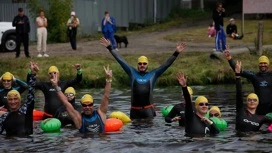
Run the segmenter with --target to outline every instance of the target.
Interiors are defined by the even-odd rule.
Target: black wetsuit
[[[29,85],[29,90],[27,96],[27,102],[20,107],[17,111],[12,112],[8,112],[4,114],[0,117],[0,133],[1,133],[5,130],[7,135],[14,135],[19,136],[32,134],[33,132],[33,113],[34,105],[35,101],[34,94],[35,91],[34,86],[36,82],[36,78],[35,75],[31,74],[30,76]]]
[[[256,111],[256,114],[261,115],[265,115],[270,112],[272,112],[272,95],[271,97],[272,91],[272,72],[264,72],[266,73],[257,72],[242,70],[241,72],[241,76],[246,78],[250,80],[254,88],[254,91],[257,95],[259,99],[259,104]],[[234,72],[235,70],[235,64],[236,64],[233,59],[231,59],[228,61]]]
[[[60,109],[59,107],[54,116],[54,118],[55,118],[59,119],[61,122],[62,127],[66,126],[66,125],[70,124],[74,125],[74,124],[73,120],[69,117],[68,112],[66,110],[65,106],[61,106]],[[77,110],[80,114],[81,112],[81,106],[75,103],[75,99],[74,99],[69,103],[71,103],[75,110]]]
[[[82,125],[80,129],[79,128],[80,133],[89,133],[87,132],[94,133],[103,133],[104,131],[104,124],[98,112],[95,110],[92,115],[88,116],[82,113]]]
[[[58,97],[54,87],[53,87],[51,82],[37,82],[35,86],[35,88],[41,90],[43,93],[45,97],[45,99],[44,112],[53,116],[56,112],[59,107],[63,106],[63,105]],[[76,84],[80,83],[80,82],[82,79],[82,73],[78,74],[74,80],[66,81],[59,81],[59,83],[58,84],[64,94],[65,89]],[[29,75],[28,73],[28,77],[29,79]],[[47,117],[46,115],[45,118]]]
[[[243,132],[258,131],[262,125],[262,124],[267,123],[271,124],[272,123],[272,119],[267,118],[267,117],[262,115],[252,114],[246,109],[245,108],[243,102],[242,86],[241,83],[240,78],[236,78],[236,130],[239,132]]]
[[[4,104],[4,108],[8,109],[7,100],[7,93],[12,90],[17,90],[21,95],[28,87],[27,83],[24,82],[18,79],[16,79],[16,83],[20,86],[16,87],[12,87],[9,89],[0,89],[0,106],[3,106]]]
[[[174,107],[172,109],[165,118],[165,120],[167,123],[171,123],[173,118],[177,116],[179,116],[182,118],[179,121],[179,126],[185,126],[185,107],[183,103],[178,104],[174,105]]]
[[[154,101],[153,100],[153,89],[157,79],[175,60],[179,54],[178,52],[173,53],[173,55],[162,65],[160,67],[153,70],[149,72],[139,72],[138,70],[131,66],[125,61],[120,56],[115,50],[112,50],[111,46],[108,46],[109,51],[129,76],[130,80],[131,92],[131,101],[130,118],[133,119],[152,118],[156,116],[156,114],[153,105]]]
[[[186,104],[185,107],[185,119],[186,117],[185,124],[185,131],[187,135],[194,136],[203,136],[206,134],[210,134],[212,135],[217,134],[220,132],[214,124],[209,125],[208,123],[201,121],[201,118],[194,112],[190,95],[188,91],[187,87],[182,87],[183,92]]]

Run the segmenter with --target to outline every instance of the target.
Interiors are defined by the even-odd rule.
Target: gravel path
[[[163,38],[168,35],[178,32],[186,30],[195,26],[199,26],[208,25],[208,21],[201,21],[199,22],[180,26],[180,27],[168,29],[168,30],[156,32],[137,34],[128,36],[129,43],[128,48],[120,48],[119,51],[122,54],[148,54],[169,52],[173,52],[175,48],[176,43],[165,40]],[[48,53],[50,57],[61,56],[69,56],[73,55],[74,56],[83,55],[83,56],[91,54],[96,54],[107,53],[104,55],[109,55],[104,47],[99,44],[99,41],[86,41],[82,40],[77,43],[78,47],[78,50],[74,51],[71,48],[69,43],[48,44]],[[187,45],[187,51],[211,52],[214,47],[214,43],[201,43],[185,42]],[[237,53],[241,52],[248,51],[247,46],[252,46],[255,44],[236,43],[234,44],[229,44],[234,52]],[[36,57],[37,54],[36,49],[36,45],[30,45],[30,56]],[[1,57],[15,57],[15,53],[0,53]],[[21,58],[24,57],[24,53],[21,50]],[[215,38],[210,38],[213,39]]]

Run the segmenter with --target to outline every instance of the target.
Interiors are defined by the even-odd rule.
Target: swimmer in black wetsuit
[[[263,124],[267,123],[271,124],[272,123],[272,119],[265,116],[259,115],[256,114],[256,110],[259,103],[259,100],[257,95],[253,93],[249,94],[247,97],[247,101],[245,106],[244,107],[243,100],[242,87],[240,78],[241,74],[241,62],[237,61],[236,64],[235,68],[236,76],[236,130],[239,132],[243,132],[258,131],[262,125]]]
[[[147,71],[148,67],[148,61],[147,57],[143,56],[139,57],[138,60],[138,64],[137,69],[131,66],[125,61],[120,56],[116,50],[112,50],[112,48],[110,44],[110,41],[105,39],[106,38],[101,38],[100,41],[101,44],[106,47],[121,66],[129,76],[130,80],[131,92],[131,101],[130,118],[133,119],[137,119],[152,118],[156,116],[155,109],[154,111],[153,90],[154,86],[159,76],[165,71],[166,71],[169,66],[173,63],[179,54],[180,53],[186,48],[185,44],[181,43],[177,44],[176,49],[176,50],[168,60],[158,68],[155,69],[149,72]]]
[[[268,69],[269,64],[269,59],[265,56],[261,56],[259,59],[259,72],[248,71],[246,70],[241,70],[241,77],[244,77],[250,80],[254,88],[254,92],[258,95],[259,99],[259,104],[257,108],[256,114],[262,115],[266,115],[267,113],[272,112],[272,96],[269,95],[272,95],[272,72],[269,72]],[[229,63],[234,72],[235,70],[235,61],[231,58],[229,47],[227,47],[227,48],[224,52],[225,55]]]
[[[76,110],[74,108],[71,103],[69,103],[67,99],[63,93],[58,85],[58,79],[57,74],[53,74],[53,78],[51,80],[52,85],[53,85],[60,100],[66,108],[67,111],[74,123],[76,128],[79,129],[80,133],[85,133],[89,132],[94,133],[103,133],[104,131],[104,127],[106,120],[106,115],[108,108],[109,99],[111,86],[112,78],[112,70],[109,69],[109,66],[105,67],[104,68],[105,72],[107,76],[106,81],[106,83],[103,97],[101,101],[101,103],[98,109],[94,111],[94,107],[93,104],[94,104],[92,96],[88,94],[86,94],[81,98],[81,102],[82,108],[83,113],[80,113]]]
[[[198,96],[195,102],[195,111],[193,110],[191,98],[187,88],[187,79],[184,75],[183,73],[179,73],[177,78],[179,82],[179,83],[182,87],[183,93],[185,100],[186,105],[185,106],[185,129],[186,135],[191,136],[204,136],[205,134],[209,134],[213,135],[219,133],[219,131],[215,125],[212,121],[205,117],[205,115],[208,111],[208,101],[206,97],[202,96]]]
[[[177,121],[179,122],[179,126],[185,126],[185,103],[181,102],[181,103],[174,105],[174,106],[165,118],[165,121],[168,123],[176,122]],[[190,96],[192,97],[193,91],[191,87],[187,86]],[[183,100],[184,102],[184,96],[182,96]]]
[[[12,90],[16,90],[21,94],[27,89],[28,89],[28,84],[22,81],[17,78],[13,77],[15,76],[9,72],[7,72],[3,74],[0,79],[0,83],[2,83],[3,87],[4,88],[0,88],[0,110],[4,111],[8,111],[7,97],[7,93]],[[12,86],[13,83],[18,83],[16,84],[20,86],[14,87]],[[5,107],[2,107],[3,106]]]
[[[56,94],[55,89],[50,82],[37,82],[35,86],[35,88],[41,90],[43,93],[45,97],[45,101],[44,110],[45,114],[44,119],[48,117],[53,117],[59,107],[63,106]],[[81,65],[79,64],[75,64],[74,67],[77,71],[77,75],[75,79],[68,81],[59,81],[59,86],[64,93],[64,90],[70,86],[75,86],[73,85],[79,84],[82,79],[82,74]],[[59,77],[59,71],[57,67],[56,66],[52,66],[48,69],[48,73],[50,80],[52,77],[52,75],[57,73],[58,74],[57,76]],[[28,76],[27,78],[29,78],[29,73]]]
[[[20,93],[16,90],[12,90],[8,92],[7,97],[9,109],[9,112],[0,111],[0,133],[2,134],[4,130],[6,131],[6,135],[13,136],[18,136],[29,135],[33,133],[33,113],[34,105],[35,101],[34,94],[35,91],[34,86],[36,82],[36,78],[35,73],[39,70],[36,64],[31,62],[30,65],[32,72],[36,72],[30,74],[29,82],[28,83],[29,85],[27,97],[27,101],[21,106],[22,103]]]
[[[54,116],[54,118],[58,118],[61,122],[61,126],[63,127],[69,124],[72,124],[73,126],[74,123],[68,114],[67,110],[66,110],[65,106],[61,106],[56,112]],[[71,103],[75,110],[76,110],[81,113],[81,106],[75,103],[75,97],[76,93],[74,88],[72,87],[68,87],[65,91],[64,93],[70,103]]]

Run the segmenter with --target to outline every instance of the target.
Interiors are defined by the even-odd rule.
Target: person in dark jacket
[[[267,117],[263,115],[257,115],[256,113],[257,107],[259,103],[259,99],[257,95],[255,93],[251,93],[247,96],[247,100],[244,106],[243,100],[242,87],[240,78],[241,74],[241,62],[237,61],[236,64],[235,68],[236,78],[236,128],[237,132],[249,132],[254,131],[254,132],[258,131],[263,124],[270,124],[272,123],[272,119]]]
[[[77,35],[77,30],[80,24],[80,22],[74,11],[72,11],[71,14],[71,18],[69,18],[67,22],[68,30],[68,35],[72,49],[75,50],[77,49],[76,37]]]
[[[180,53],[182,53],[186,46],[184,43],[178,43],[176,47],[176,50],[170,57],[166,62],[159,67],[149,72],[148,69],[148,60],[146,56],[140,56],[138,59],[137,69],[131,66],[125,61],[120,56],[116,51],[117,50],[112,50],[112,46],[110,45],[110,41],[106,39],[103,37],[100,41],[101,44],[106,47],[113,56],[129,76],[130,80],[131,92],[131,101],[130,118],[133,119],[142,119],[149,118],[153,119],[156,115],[154,108],[153,93],[153,89],[156,82],[156,81],[161,74],[167,70],[175,60]]]
[[[185,102],[182,102],[181,103],[174,105],[174,106],[171,110],[167,115],[165,118],[165,121],[168,123],[176,122],[177,121],[179,122],[179,126],[185,126]],[[191,87],[187,86],[190,96],[192,97],[193,91]],[[184,96],[181,97],[183,97],[183,101],[184,101]]]
[[[16,57],[17,59],[20,55],[20,48],[22,42],[24,45],[24,49],[25,55],[26,57],[30,57],[29,52],[29,39],[30,25],[28,17],[24,14],[24,12],[22,8],[19,8],[18,11],[18,15],[14,17],[12,24],[15,28],[16,26],[16,45],[17,43],[16,50]]]
[[[226,36],[223,26],[224,26],[224,22],[223,18],[225,17],[225,10],[222,6],[222,3],[218,3],[216,6],[216,8],[213,12],[213,19],[216,32],[215,43],[216,52],[217,51],[223,52],[226,48],[225,45],[226,47]]]
[[[9,72],[5,72],[1,77],[0,80],[1,84],[2,82],[3,88],[0,88],[0,106],[2,111],[7,111],[8,108],[7,93],[12,90],[17,90],[21,95],[27,88],[28,90],[28,86],[27,83],[24,82],[19,79],[14,77],[14,75]],[[14,83],[15,83],[19,86],[14,87],[11,85]],[[5,107],[2,107],[3,106]]]
[[[226,30],[226,32],[228,36],[234,39],[242,39],[243,37],[243,35],[240,36],[237,31],[237,27],[235,23],[235,19],[233,18],[232,18],[228,21],[231,22],[227,25]]]
[[[30,62],[31,72],[28,83],[29,87],[28,88],[27,100],[22,106],[22,99],[20,93],[16,90],[12,90],[8,92],[7,97],[8,102],[9,110],[8,112],[2,111],[0,111],[0,134],[2,134],[4,130],[6,131],[6,135],[11,136],[23,136],[33,134],[33,112],[35,100],[34,94],[35,90],[34,86],[36,82],[36,73],[39,69],[35,63]]]
[[[265,56],[261,56],[259,59],[259,72],[255,72],[247,70],[241,70],[240,74],[241,76],[242,77],[247,78],[252,84],[254,88],[254,93],[258,95],[259,100],[259,104],[256,111],[256,114],[261,115],[265,115],[268,113],[272,112],[272,96],[270,96],[272,93],[272,72],[269,71],[269,63],[270,65],[269,59]],[[232,58],[230,53],[229,46],[224,52],[225,55],[233,71],[235,71],[235,67],[236,63],[235,62]]]
[[[187,86],[187,77],[185,77],[183,73],[179,73],[177,78],[182,88],[184,97],[185,99],[185,129],[186,135],[191,136],[204,136],[207,134],[214,135],[219,133],[220,132],[218,128],[216,126],[209,118],[205,117],[205,116],[208,111],[208,101],[206,97],[202,96],[198,96],[196,100],[195,101],[195,112],[192,105],[191,95],[190,97],[190,95]]]
[[[45,97],[45,101],[44,110],[45,114],[44,119],[49,117],[53,117],[59,107],[63,106],[56,94],[55,89],[50,82],[38,82],[35,84],[35,88],[41,90],[43,93]],[[68,81],[59,81],[58,84],[62,91],[64,92],[69,86],[73,86],[77,84],[79,84],[82,79],[82,74],[81,65],[79,64],[75,64],[74,66],[77,71],[77,75],[75,79]],[[59,71],[57,67],[56,66],[52,66],[48,68],[48,73],[50,80],[53,76],[53,74],[57,74],[58,78],[59,76]],[[28,79],[26,80],[29,80],[29,77],[30,74],[29,73],[27,77]]]

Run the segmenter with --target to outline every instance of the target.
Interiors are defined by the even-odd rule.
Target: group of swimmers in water
[[[83,95],[80,101],[80,105],[76,105],[75,100],[76,92],[72,86],[79,83],[82,79],[82,72],[80,63],[73,65],[77,71],[76,78],[68,81],[62,81],[59,79],[60,73],[56,66],[52,66],[48,69],[48,73],[50,81],[46,82],[42,82],[36,81],[36,75],[39,70],[38,64],[34,62],[30,62],[27,78],[27,84],[7,72],[0,77],[3,87],[0,91],[0,132],[5,131],[7,135],[28,135],[33,133],[33,111],[35,103],[35,89],[40,89],[43,93],[45,98],[44,111],[44,119],[53,117],[59,119],[63,126],[70,124],[74,125],[81,133],[103,133],[107,115],[112,79],[112,70],[107,66],[104,67],[106,78],[106,84],[104,90],[104,94],[98,109],[94,110],[94,98],[89,94]],[[268,71],[269,59],[265,56],[259,57],[259,72],[255,72],[242,70],[242,65],[240,61],[234,62],[231,56],[229,49],[227,48],[224,53],[231,67],[235,73],[236,83],[236,130],[241,132],[258,131],[263,124],[272,124],[272,119],[265,115],[272,111],[272,98],[268,95],[272,93],[272,73]],[[179,54],[183,52],[186,47],[184,43],[177,44],[175,52],[170,56],[166,62],[154,70],[148,71],[148,59],[145,55],[138,58],[137,69],[130,65],[121,57],[117,51],[113,49],[109,40],[101,37],[100,42],[102,46],[106,47],[130,78],[131,96],[130,118],[133,120],[138,119],[153,119],[156,115],[153,98],[153,89],[157,79],[175,60]],[[222,116],[219,107],[213,106],[209,111],[209,104],[208,99],[204,96],[198,96],[193,104],[192,100],[193,90],[187,86],[187,77],[182,73],[178,73],[177,79],[182,89],[184,102],[175,105],[165,119],[167,123],[178,121],[180,126],[185,126],[185,132],[189,135],[219,134],[220,129],[214,122],[213,118],[221,118]],[[247,78],[252,82],[255,92],[248,95],[244,106],[242,92],[241,77]],[[21,94],[26,90],[28,90],[26,102],[22,102]],[[14,82],[18,83],[19,87],[11,87]]]

